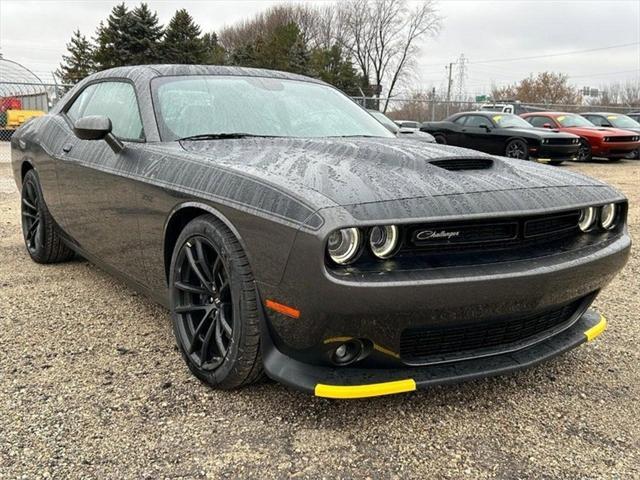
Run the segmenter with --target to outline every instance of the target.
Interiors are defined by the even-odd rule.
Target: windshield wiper
[[[232,133],[213,133],[201,134],[183,137],[178,139],[177,141],[189,141],[206,140],[229,139],[234,139],[254,137],[263,138],[274,138],[277,136],[269,135],[262,135],[246,133],[234,132]]]

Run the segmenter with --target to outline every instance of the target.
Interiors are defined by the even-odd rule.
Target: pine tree
[[[128,41],[127,37],[131,24],[131,15],[124,3],[114,6],[106,22],[100,22],[96,34],[95,42],[96,46],[94,52],[94,61],[99,69],[105,69],[117,66],[126,65],[130,63],[128,48]]]
[[[83,36],[79,30],[75,30],[70,41],[66,46],[69,55],[63,55],[63,61],[60,66],[56,71],[56,75],[61,79],[63,83],[72,84],[76,83],[88,75],[95,72],[96,68],[93,59],[93,48],[91,44],[84,35]]]
[[[158,63],[161,59],[160,47],[163,34],[163,27],[159,23],[157,13],[151,11],[146,3],[142,3],[132,11],[130,16],[131,20],[130,28],[126,33],[126,47],[128,54],[128,63],[136,65],[141,64]]]
[[[310,74],[336,87],[349,95],[360,95],[360,89],[367,83],[362,76],[357,73],[350,59],[344,55],[340,46],[337,44],[328,49],[317,48],[311,52],[310,67]]]
[[[189,13],[184,8],[176,11],[173,17],[169,23],[166,30],[162,45],[163,62],[169,63],[188,64],[197,64],[204,63],[207,53],[203,39],[200,37],[201,33],[201,29],[193,20]]]
[[[222,65],[226,63],[226,53],[224,48],[219,43],[217,34],[214,32],[203,34],[202,39],[205,51],[203,64]]]

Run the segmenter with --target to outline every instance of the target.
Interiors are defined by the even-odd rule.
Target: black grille
[[[636,137],[634,136],[614,136],[610,137],[606,137],[608,138],[607,142],[612,142],[610,143],[619,142],[633,142]]]
[[[451,171],[488,169],[493,166],[493,160],[489,159],[472,159],[456,158],[454,159],[447,159],[431,161],[430,164]]]
[[[576,141],[575,143],[573,138],[555,138],[551,137],[546,139],[545,145],[569,145],[574,144],[578,145]]]
[[[500,220],[494,219],[483,221],[471,221],[459,223],[447,222],[415,225],[408,228],[407,244],[406,249],[429,249],[433,247],[441,248],[470,249],[477,247],[483,247],[488,244],[498,244],[504,248],[521,245],[527,240],[535,238],[540,242],[542,237],[553,239],[563,235],[580,232],[577,227],[580,214],[578,210],[556,214]]]
[[[580,300],[544,311],[507,318],[494,319],[481,322],[452,326],[434,326],[405,329],[402,333],[400,343],[400,355],[403,360],[412,363],[424,363],[447,360],[478,354],[482,351],[497,353],[510,348],[517,348],[517,344],[526,344],[537,337],[544,338],[546,333],[553,333],[566,325],[584,300]]]

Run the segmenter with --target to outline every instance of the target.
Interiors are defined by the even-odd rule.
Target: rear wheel
[[[434,134],[434,138],[437,144],[447,144],[447,141],[445,136],[440,134],[441,135],[436,134],[435,136]]]
[[[262,375],[262,362],[260,354],[260,332],[256,288],[247,258],[237,239],[221,222],[211,215],[203,215],[190,222],[179,236],[172,258],[170,277],[170,299],[175,337],[181,353],[189,368],[195,376],[210,386],[226,389],[236,388],[257,380]]]
[[[21,215],[23,236],[27,250],[32,259],[39,263],[55,263],[69,260],[74,256],[74,252],[63,242],[58,227],[47,209],[38,178],[35,170],[29,170],[23,180],[21,196]]]
[[[507,143],[505,150],[505,156],[511,158],[526,160],[529,158],[527,146],[526,142],[520,139],[513,139]]]
[[[577,154],[577,161],[584,162],[592,160],[592,154],[590,144],[585,140],[581,138],[579,148]]]

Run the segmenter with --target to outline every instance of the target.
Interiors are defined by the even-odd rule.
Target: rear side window
[[[85,116],[100,115],[108,117],[112,123],[112,132],[118,138],[126,140],[139,140],[144,138],[144,134],[137,101],[133,86],[125,82],[102,82],[88,86],[76,99],[66,113],[69,118],[74,122]]]
[[[476,115],[473,115],[469,116],[466,122],[465,126],[472,127],[479,127],[482,125],[490,126],[491,122],[489,119],[484,116]]]
[[[464,125],[468,117],[469,116],[460,116],[454,120],[454,124],[455,123],[459,125]]]
[[[527,117],[526,120],[533,126],[539,128],[544,128],[544,125],[547,124],[554,126],[554,123],[550,118],[546,117],[538,116],[534,116],[532,117]]]

